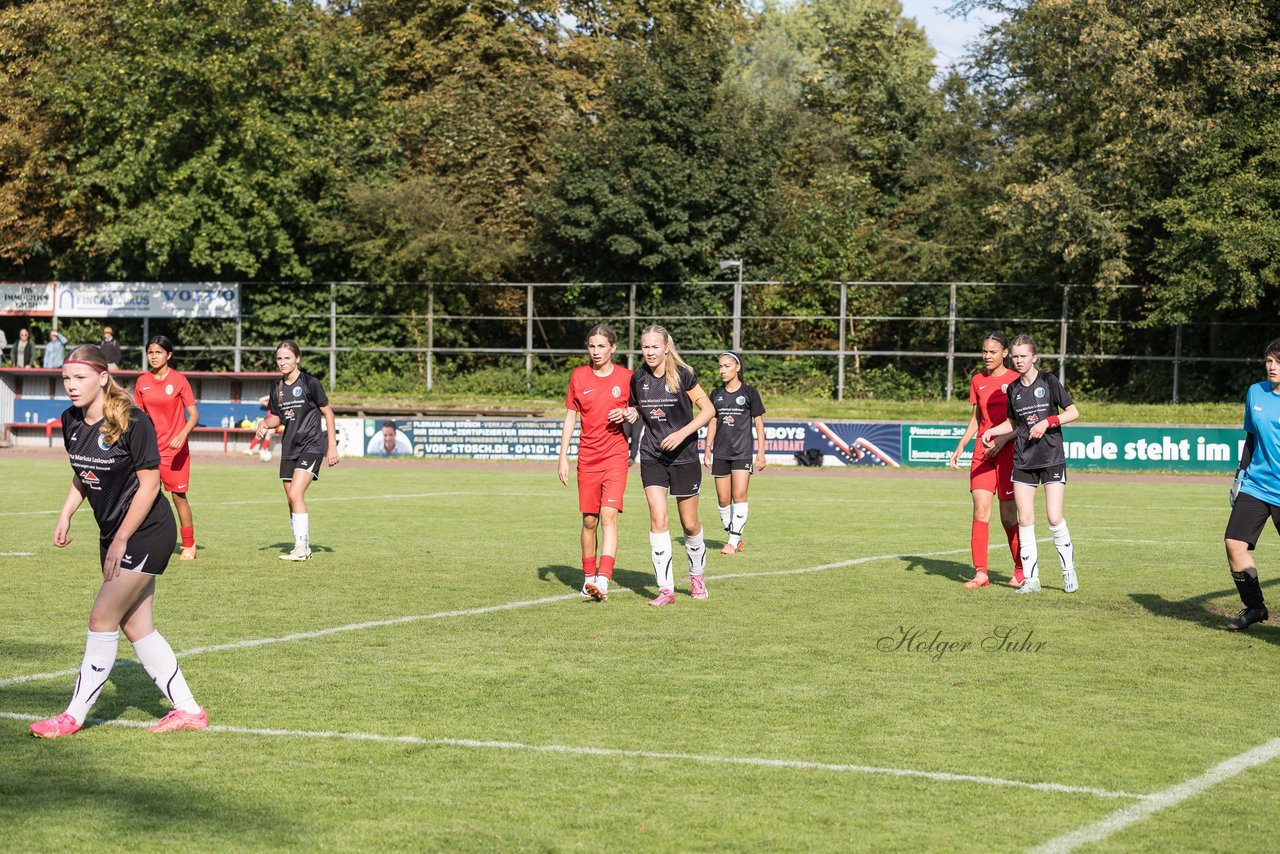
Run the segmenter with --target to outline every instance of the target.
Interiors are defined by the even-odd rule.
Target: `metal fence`
[[[1141,397],[1179,401],[1191,375],[1195,398],[1204,399],[1225,382],[1238,397],[1235,377],[1250,375],[1275,327],[1239,315],[1177,325],[1149,324],[1142,315],[1142,294],[1135,286],[1099,290],[1088,286],[958,282],[824,282],[807,284],[741,279],[735,280],[667,283],[402,283],[391,285],[354,282],[240,284],[241,308],[234,320],[115,320],[130,362],[144,366],[141,345],[157,328],[175,338],[186,364],[215,369],[274,370],[272,355],[279,338],[296,337],[309,353],[327,355],[328,385],[336,387],[346,368],[364,370],[395,358],[411,357],[424,391],[435,390],[442,361],[498,359],[521,364],[530,382],[541,360],[580,356],[584,329],[601,320],[615,325],[628,366],[636,365],[641,329],[652,322],[668,326],[684,355],[713,356],[730,347],[748,357],[816,360],[832,369],[832,397],[844,399],[862,372],[891,363],[950,401],[977,359],[981,339],[990,328],[1035,334],[1045,364],[1066,382],[1070,377],[1119,397],[1139,387]]]

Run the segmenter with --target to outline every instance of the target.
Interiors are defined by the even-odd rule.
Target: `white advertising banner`
[[[52,316],[54,301],[54,283],[0,283],[0,315],[43,316]]]
[[[119,282],[58,282],[56,286],[56,303],[58,316],[115,318],[126,317],[223,318],[234,319],[239,313],[239,284],[201,283],[162,284]]]

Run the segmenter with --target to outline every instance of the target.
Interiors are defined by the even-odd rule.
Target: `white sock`
[[[1074,570],[1074,551],[1065,517],[1058,526],[1050,525],[1049,528],[1053,536],[1054,544],[1060,558],[1063,571]]]
[[[650,531],[649,536],[651,547],[651,556],[653,564],[656,584],[660,590],[674,590],[672,564],[672,543],[669,531],[658,533]]]
[[[305,513],[299,514],[291,514],[291,525],[295,540],[295,548],[300,548],[304,549],[309,548],[309,514]]]
[[[1027,526],[1019,525],[1018,529],[1019,533],[1020,551],[1025,579],[1038,579],[1038,549],[1035,537],[1035,524]]]
[[[733,514],[732,522],[729,528],[729,545],[736,547],[741,539],[746,522],[748,513],[748,502],[732,504]]]
[[[116,658],[118,645],[118,635],[116,631],[106,632],[89,631],[87,635],[86,648],[80,671],[71,700],[66,710],[79,724],[83,724],[91,708],[109,677]]]
[[[186,712],[198,713],[201,707],[196,703],[178,664],[176,656],[168,643],[157,630],[147,636],[132,643],[139,660],[156,685],[176,709]]]
[[[690,576],[699,576],[704,574],[706,562],[706,550],[703,530],[700,528],[696,534],[685,536],[684,543],[689,563],[689,570]]]
[[[719,505],[718,508],[723,527],[725,531],[729,531],[731,527],[731,521],[734,505]]]

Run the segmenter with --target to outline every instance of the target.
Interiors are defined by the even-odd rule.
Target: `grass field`
[[[65,462],[12,455],[0,461],[7,500],[0,515],[5,591],[0,641],[0,850],[85,850],[816,851],[1017,850],[1224,850],[1267,846],[1280,793],[1280,620],[1235,637],[1220,627],[1240,605],[1220,553],[1227,483],[1078,479],[1067,493],[1082,590],[1068,597],[1050,571],[1045,592],[1027,598],[1002,587],[966,592],[969,502],[964,475],[930,480],[855,472],[767,472],[754,479],[745,552],[709,560],[709,601],[690,600],[682,571],[677,605],[655,610],[638,475],[630,482],[614,593],[605,605],[579,601],[576,497],[546,469],[448,468],[433,463],[342,466],[326,472],[310,492],[314,561],[293,565],[275,559],[289,544],[287,513],[273,465],[195,465],[192,499],[202,551],[194,565],[173,561],[158,585],[157,616],[214,728],[156,736],[140,729],[167,710],[140,665],[120,662],[82,733],[52,742],[29,737],[26,723],[63,710],[82,654],[88,609],[99,580],[91,514],[82,508],[66,553],[49,543],[69,474]],[[1258,549],[1265,591],[1280,603],[1280,545],[1269,531]],[[701,509],[714,553],[722,542],[712,498]],[[1005,632],[1026,649],[991,651],[983,641]],[[993,571],[1007,578],[1008,554],[993,542]],[[894,645],[916,629],[918,650]],[[1044,564],[1055,565],[1051,543],[1041,541]]]

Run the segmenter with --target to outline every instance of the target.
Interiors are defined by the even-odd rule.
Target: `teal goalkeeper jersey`
[[[1280,394],[1273,392],[1269,381],[1262,381],[1251,386],[1246,397],[1244,420],[1244,430],[1255,437],[1254,449],[1241,490],[1254,497],[1271,505],[1280,506]]]

